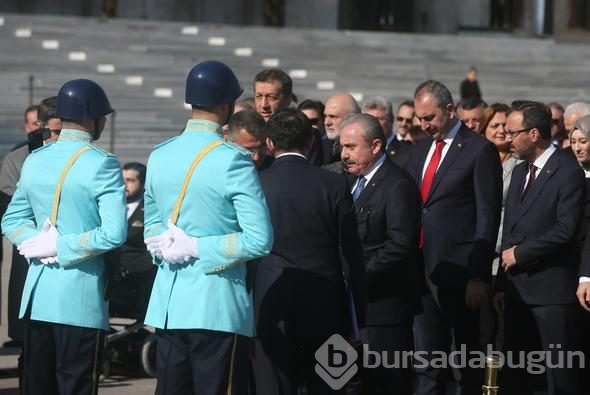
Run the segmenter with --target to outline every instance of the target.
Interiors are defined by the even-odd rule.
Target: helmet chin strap
[[[100,136],[100,132],[99,127],[100,129],[99,119],[95,119],[94,122],[93,140],[96,141]]]

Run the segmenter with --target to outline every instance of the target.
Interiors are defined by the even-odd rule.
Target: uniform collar
[[[66,140],[71,141],[92,142],[93,138],[90,133],[78,130],[70,129],[62,129],[59,136],[58,141],[62,141]]]
[[[187,123],[185,130],[187,132],[214,132],[220,135],[223,135],[223,131],[222,127],[218,124],[214,122],[205,120],[195,119],[190,119]]]

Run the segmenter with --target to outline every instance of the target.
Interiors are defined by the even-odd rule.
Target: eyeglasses
[[[527,132],[534,128],[532,127],[530,128],[528,128],[515,131],[511,131],[505,130],[504,134],[505,134],[506,137],[510,137],[512,139],[516,138],[520,133]]]
[[[407,118],[399,116],[396,117],[397,122],[400,122],[404,121],[408,122],[412,122],[412,118]]]
[[[555,126],[559,125],[561,120],[559,118],[557,119],[552,119],[551,121],[552,125],[557,125]]]
[[[263,154],[266,150],[266,144],[264,144],[258,147],[241,147],[244,149],[248,151],[252,155],[258,154],[256,153]]]

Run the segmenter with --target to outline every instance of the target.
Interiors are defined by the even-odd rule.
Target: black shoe
[[[22,348],[23,344],[23,342],[19,340],[11,340],[4,342],[2,346],[8,348]]]

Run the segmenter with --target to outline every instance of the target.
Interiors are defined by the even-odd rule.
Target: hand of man
[[[147,238],[143,241],[146,245],[148,251],[153,254],[159,259],[163,259],[162,254],[162,250],[166,249],[172,244],[173,240],[172,230],[170,228],[161,234],[157,236]]]
[[[505,272],[506,272],[512,267],[516,265],[515,250],[516,246],[514,246],[502,252],[502,267],[503,267]]]
[[[181,229],[169,221],[168,225],[172,235],[172,243],[166,248],[162,248],[162,259],[169,263],[174,264],[183,263],[188,261],[192,258],[198,258],[197,238],[189,236]]]
[[[50,264],[59,263],[57,256],[52,256],[54,257],[41,258],[40,260],[43,264],[47,265]]]
[[[590,312],[590,282],[583,282],[578,285],[578,288],[576,294],[581,307]]]
[[[480,280],[469,280],[467,284],[466,293],[466,299],[465,299],[467,307],[473,310],[478,310],[485,301],[488,296],[488,285],[484,282]]]
[[[19,253],[28,259],[53,257],[57,255],[57,243],[59,236],[59,234],[56,228],[47,217],[44,223],[40,234],[31,238],[26,240],[17,247]]]
[[[493,304],[495,308],[495,309],[498,313],[503,314],[505,310],[505,296],[504,292],[498,292],[494,294],[493,299]]]

